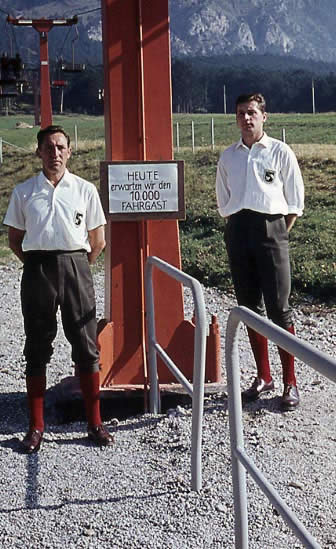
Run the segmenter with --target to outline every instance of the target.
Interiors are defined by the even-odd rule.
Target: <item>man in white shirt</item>
[[[77,368],[88,421],[88,436],[97,446],[111,446],[113,438],[102,423],[100,413],[99,390],[99,355],[96,344],[97,326],[95,311],[95,296],[90,266],[96,259],[105,246],[104,226],[106,222],[97,190],[94,185],[69,172],[66,166],[71,155],[70,138],[61,126],[48,126],[37,134],[38,146],[36,152],[42,162],[42,171],[37,175],[16,186],[12,194],[4,222],[8,227],[9,246],[24,265],[21,286],[21,300],[26,338],[24,352],[26,363],[26,383],[30,421],[29,430],[22,442],[23,450],[29,454],[39,450],[44,430],[44,418],[43,409],[46,386],[46,366],[53,352],[52,344],[57,332],[56,312],[60,306],[64,332],[72,347],[72,358]]]
[[[237,300],[239,304],[261,314],[265,306],[267,315],[274,323],[294,334],[294,327],[288,301],[290,293],[290,267],[288,247],[288,233],[293,226],[297,217],[302,215],[304,204],[304,188],[301,173],[294,153],[287,145],[266,135],[263,128],[267,118],[265,99],[260,93],[239,96],[236,102],[236,120],[241,133],[241,139],[222,153],[218,162],[216,182],[217,203],[220,214],[228,220],[225,229],[225,241]],[[257,375],[251,387],[242,394],[244,402],[258,399],[261,394],[274,390],[274,384],[270,370],[267,339],[250,328],[247,329],[257,368]],[[282,365],[284,389],[282,397],[282,409],[293,410],[300,404],[294,368],[294,357],[279,347],[279,352]]]

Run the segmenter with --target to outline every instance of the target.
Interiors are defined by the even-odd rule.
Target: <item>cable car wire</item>
[[[11,15],[9,13],[4,10],[0,7],[0,11],[8,16]]]
[[[95,12],[96,11],[100,11],[101,9],[101,7],[99,7],[97,8],[83,12],[75,14],[78,16],[79,16],[89,13]]]
[[[60,58],[66,43],[69,35],[72,29],[70,26],[63,42],[62,47],[58,50],[56,54],[56,58]]]

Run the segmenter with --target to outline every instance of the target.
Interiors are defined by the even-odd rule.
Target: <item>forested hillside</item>
[[[275,56],[255,56],[239,55],[232,56],[209,58],[182,58],[173,60],[172,68],[173,86],[173,106],[174,112],[224,112],[224,85],[226,100],[227,112],[234,112],[234,101],[237,94],[258,90],[266,96],[269,110],[275,112],[312,112],[312,81],[314,85],[316,110],[320,112],[336,111],[336,74],[334,65],[321,63],[307,62],[293,58],[282,58]]]
[[[220,113],[224,111],[224,85],[227,112],[234,112],[234,102],[237,94],[257,90],[262,92],[267,99],[268,110],[272,112],[312,112],[312,80],[314,83],[316,112],[336,111],[336,71],[334,65],[318,63],[307,63],[292,58],[288,60],[274,56],[247,56],[240,55],[215,58],[175,58],[172,62],[173,112],[199,112]],[[69,112],[96,114],[103,114],[103,104],[101,93],[104,84],[103,66],[89,66],[84,72],[67,76],[67,85],[64,90],[64,111]],[[30,110],[34,98],[30,93],[17,97],[16,103],[12,102],[12,107],[21,109],[24,104]],[[59,112],[61,98],[59,89],[52,89],[54,113]]]

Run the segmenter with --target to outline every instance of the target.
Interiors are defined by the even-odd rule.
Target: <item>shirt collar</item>
[[[266,148],[268,147],[270,139],[269,139],[268,135],[264,132],[262,138],[257,142],[253,145],[260,145]],[[241,137],[240,138],[236,145],[236,149],[240,148],[241,147],[245,148],[249,149],[248,148],[244,143]]]
[[[43,186],[44,185],[49,184],[47,185],[52,185],[52,184],[45,175],[42,170],[41,170],[37,177],[38,184]],[[59,182],[58,185],[62,184],[63,185],[70,185],[71,183],[71,176],[70,172],[66,169],[62,178]]]

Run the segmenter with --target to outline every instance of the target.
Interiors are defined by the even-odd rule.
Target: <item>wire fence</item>
[[[222,147],[237,140],[239,135],[231,119],[229,124],[224,120],[216,121],[215,118],[208,118],[206,122],[201,122],[193,120],[186,122],[173,122],[173,139],[174,149],[179,152],[184,149],[191,149],[194,154],[197,149],[209,148],[213,150],[219,147]],[[286,128],[281,128],[280,135],[276,136],[284,142],[286,142]]]
[[[4,163],[3,162],[3,146],[4,144],[17,150],[19,150],[25,152],[31,152],[29,150],[6,141],[1,137],[0,138],[0,164]]]
[[[32,151],[33,150],[18,145],[14,143],[12,143],[4,139],[0,135],[0,163],[1,165],[4,161],[4,146],[8,148],[9,149],[15,149],[15,150],[27,153],[31,153]],[[79,140],[78,129],[77,125],[75,124],[73,128],[73,150],[77,153]]]
[[[234,115],[182,115],[178,114],[173,116],[172,129],[174,151],[178,153],[185,151],[195,152],[202,149],[215,150],[222,149],[235,142],[239,139],[240,134]],[[313,118],[309,115],[283,115],[275,114],[270,116],[265,127],[267,133],[273,137],[294,146],[298,144],[315,146],[319,145],[335,147],[336,117],[327,118],[323,115],[317,115]],[[92,141],[99,140],[100,144],[104,142],[104,117],[90,117],[82,116],[77,119],[72,117],[55,117],[55,123],[61,124],[70,135],[74,150]],[[3,144],[13,146],[24,145],[25,141],[21,138],[16,145],[13,132],[2,134]]]

